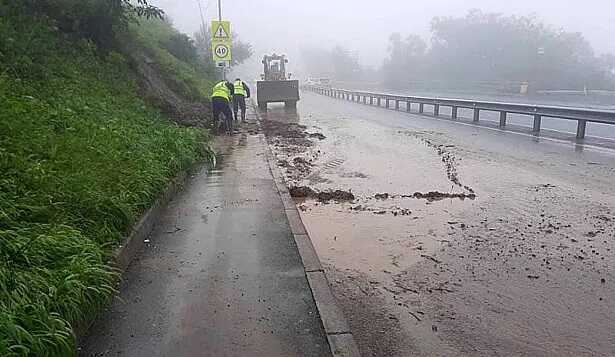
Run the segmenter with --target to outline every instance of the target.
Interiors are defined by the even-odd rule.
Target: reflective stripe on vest
[[[212,96],[210,97],[221,97],[225,99],[230,101],[230,91],[228,87],[227,88],[226,83],[225,81],[221,81],[213,87]]]
[[[235,81],[234,84],[234,93],[235,95],[239,95],[246,96],[247,94],[247,93],[243,85],[242,81]]]

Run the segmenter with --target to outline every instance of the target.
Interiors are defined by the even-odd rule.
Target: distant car
[[[331,84],[331,79],[327,78],[320,78],[319,80],[319,84],[325,86],[330,86]]]
[[[305,84],[310,85],[314,85],[330,87],[331,85],[331,79],[329,78],[307,78],[305,82]]]

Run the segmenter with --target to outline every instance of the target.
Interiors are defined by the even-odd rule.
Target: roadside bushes
[[[209,138],[205,131],[176,126],[138,97],[137,78],[124,55],[112,51],[102,56],[92,42],[67,36],[50,22],[41,21],[27,15],[0,16],[0,163],[0,356],[69,356],[74,354],[75,343],[72,328],[74,324],[92,317],[109,300],[119,275],[109,264],[111,252],[142,212],[148,208],[175,174],[211,153],[205,149]]]

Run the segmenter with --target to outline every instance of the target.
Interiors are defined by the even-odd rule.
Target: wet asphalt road
[[[91,335],[83,341],[79,356],[329,356],[328,345],[283,208],[264,157],[265,144],[262,136],[244,133],[221,141],[222,155],[219,167],[209,173],[202,171],[194,175],[184,191],[172,202],[144,248],[125,273],[119,296],[91,329]]]
[[[357,199],[346,203],[298,201],[301,214],[356,338],[363,356],[615,356],[615,184],[615,151],[528,135],[522,135],[361,105],[303,92],[297,115],[272,107],[264,120],[306,125],[298,129],[324,136],[307,145],[300,140],[281,139],[280,133],[271,132],[268,139],[288,179],[295,185],[305,185],[317,190],[337,189],[351,190]],[[418,200],[414,194],[430,192],[476,194],[476,199]]]

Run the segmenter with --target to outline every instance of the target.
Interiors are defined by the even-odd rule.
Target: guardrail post
[[[458,107],[453,106],[452,108],[451,106],[451,118],[453,119],[457,119],[458,115]]]
[[[377,97],[377,106],[380,107],[381,105],[381,98],[379,97]]]
[[[395,110],[396,110],[398,111],[400,106],[400,102],[399,100],[395,100]]]
[[[363,104],[367,104],[367,97],[365,94],[363,97]]]
[[[368,104],[373,105],[373,98],[374,100],[373,96],[370,95],[369,97],[370,99],[370,103]]]
[[[436,117],[440,116],[439,115],[439,104],[434,104],[433,109],[433,115]]]
[[[541,127],[541,122],[542,118],[541,115],[537,114],[534,116],[533,132],[537,133],[538,132],[540,131]]]
[[[503,111],[501,113],[500,111],[500,116],[499,125],[500,127],[504,127],[506,126],[507,116],[507,112]]]
[[[407,101],[406,104],[406,108],[407,112],[410,112],[411,110],[411,104],[413,104],[409,101]]]
[[[387,108],[389,108],[389,99],[387,98],[385,99],[386,103],[385,101],[386,107]]]
[[[586,127],[587,121],[585,120],[578,120],[577,131],[576,137],[577,139],[581,139],[585,138]]]
[[[422,113],[424,112],[424,105],[423,103],[419,103],[419,113],[423,114]]]
[[[480,109],[476,108],[474,108],[473,117],[473,122],[478,122],[480,118]]]

